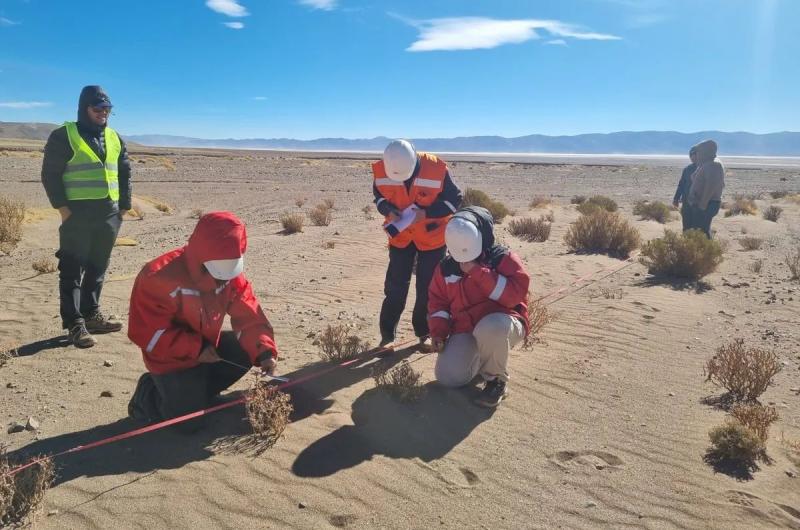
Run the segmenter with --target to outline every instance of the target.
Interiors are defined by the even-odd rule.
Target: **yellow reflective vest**
[[[66,122],[65,125],[70,145],[73,151],[73,157],[68,161],[63,177],[67,200],[83,200],[109,198],[114,201],[119,201],[118,167],[117,162],[121,152],[121,143],[119,137],[115,131],[109,127],[104,129],[105,140],[106,162],[102,161],[81,136],[75,122]]]

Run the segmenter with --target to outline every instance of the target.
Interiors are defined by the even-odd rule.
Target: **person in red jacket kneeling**
[[[134,418],[147,421],[171,418],[208,407],[217,395],[244,376],[250,366],[257,366],[270,375],[274,373],[278,354],[272,327],[254,294],[250,283],[242,272],[247,243],[245,225],[231,212],[212,212],[200,218],[186,246],[171,251],[146,264],[137,277],[131,294],[128,337],[141,348],[147,372],[141,376],[129,405],[129,414]],[[233,331],[221,332],[225,314],[229,315]],[[188,431],[200,427],[195,423]]]
[[[456,387],[467,384],[479,373],[486,383],[476,403],[488,407],[497,407],[508,394],[507,383],[509,379],[507,365],[509,351],[528,335],[527,295],[530,280],[520,258],[506,247],[495,244],[492,215],[482,207],[467,207],[458,211],[449,221],[445,233],[448,255],[436,268],[429,292],[428,317],[433,346],[439,353],[435,368],[436,379],[445,386]]]

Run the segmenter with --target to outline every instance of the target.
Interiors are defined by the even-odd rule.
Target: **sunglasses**
[[[102,113],[110,113],[112,108],[110,107],[104,106],[100,107],[96,106],[91,106],[92,111],[99,114]]]

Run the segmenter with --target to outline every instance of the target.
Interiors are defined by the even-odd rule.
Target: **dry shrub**
[[[326,226],[330,225],[332,218],[331,208],[324,203],[318,205],[311,210],[308,215],[312,222],[316,226]]]
[[[172,160],[166,157],[159,157],[158,162],[160,166],[165,168],[170,171],[175,171],[175,166]]]
[[[173,209],[168,203],[158,201],[154,203],[154,207],[159,211],[163,213],[170,214],[173,212]]]
[[[199,219],[204,215],[204,211],[201,209],[192,209],[189,215],[189,218],[194,219]]]
[[[295,199],[295,205],[299,208],[301,208],[306,203],[307,199],[304,197],[299,197]]]
[[[137,218],[137,220],[143,220],[144,218],[144,212],[141,207],[141,206],[134,204],[128,212],[128,214]]]
[[[54,467],[52,461],[47,457],[13,475],[8,475],[14,467],[5,455],[5,450],[3,446],[0,450],[0,524],[3,528],[19,527],[31,524],[46,491],[50,486],[54,477]]]
[[[324,198],[322,202],[322,203],[326,208],[330,210],[334,209],[335,204],[335,200],[331,198]]]
[[[396,367],[389,369],[382,364],[378,364],[373,370],[372,374],[376,387],[384,390],[397,399],[402,402],[412,402],[417,400],[422,396],[424,389],[420,381],[421,374],[413,369],[408,361],[404,360]]]
[[[765,446],[756,433],[747,427],[735,421],[728,420],[722,425],[714,428],[708,433],[712,446],[706,453],[706,460],[713,462],[729,462],[750,469],[754,468],[758,459],[766,459]]]
[[[638,230],[618,214],[599,209],[592,213],[580,216],[569,228],[564,237],[565,242],[571,251],[582,251],[596,253],[604,253],[626,257],[641,244],[641,238]]]
[[[319,337],[319,344],[321,351],[321,357],[324,361],[331,362],[341,362],[358,357],[365,353],[369,348],[368,344],[355,335],[351,335],[347,326],[343,325],[332,326],[328,325],[324,332]]]
[[[8,361],[17,356],[17,349],[13,348],[0,344],[0,368],[4,366]]]
[[[790,271],[791,275],[790,280],[800,280],[800,247],[795,250],[790,252],[786,256],[785,261]]]
[[[276,389],[255,376],[255,381],[248,394],[246,404],[247,416],[253,430],[254,436],[260,440],[265,447],[271,447],[278,441],[289,422],[289,417],[293,409],[289,395]]]
[[[800,204],[800,194],[796,193],[786,197],[787,200],[791,202],[796,204]]]
[[[736,196],[732,204],[728,205],[728,209],[724,215],[726,217],[730,217],[736,215],[755,215],[757,212],[757,207],[753,198],[751,198],[740,196]]]
[[[39,274],[43,274],[55,272],[57,269],[57,263],[51,258],[47,257],[43,257],[33,261],[31,265],[34,271]]]
[[[635,215],[639,215],[642,219],[649,220],[654,220],[662,224],[668,223],[671,219],[671,211],[668,205],[659,201],[652,202],[644,201],[638,201],[634,204],[633,213]]]
[[[748,237],[742,238],[738,240],[740,245],[744,250],[749,251],[757,250],[761,248],[763,242],[763,238],[753,237]]]
[[[583,204],[587,199],[587,197],[582,195],[576,195],[571,198],[570,203],[573,204],[578,204],[576,205]]]
[[[664,237],[649,241],[643,246],[640,262],[648,268],[648,272],[654,275],[662,275],[696,280],[714,271],[721,262],[723,251],[719,242],[708,239],[701,230],[694,229],[679,234],[673,231],[665,230]]]
[[[284,234],[292,234],[302,232],[305,220],[303,213],[291,213],[285,212],[278,218],[283,228]]]
[[[753,262],[749,265],[749,267],[750,271],[759,274],[761,273],[763,266],[763,261],[761,260],[757,260]]]
[[[777,222],[780,217],[782,213],[783,209],[777,206],[772,205],[766,209],[763,213],[763,218],[768,221]]]
[[[25,208],[24,203],[0,196],[0,245],[12,248],[22,239],[22,226],[25,215]]]
[[[544,219],[549,222],[551,223],[555,222],[555,216],[553,211],[549,211],[548,213],[544,215]]]
[[[556,315],[550,312],[548,308],[540,299],[535,299],[530,292],[528,295],[528,324],[529,334],[525,339],[525,347],[530,346],[531,342],[539,342],[541,331],[556,319]]]
[[[775,375],[781,371],[782,367],[775,353],[761,348],[749,348],[745,346],[743,339],[737,338],[732,342],[719,347],[713,357],[706,362],[705,369],[706,381],[710,381],[716,385],[725,388],[735,401],[752,402],[756,401],[759,396],[765,392]]]
[[[547,222],[546,217],[542,216],[537,219],[528,218],[512,220],[509,225],[509,232],[513,235],[525,241],[532,242],[544,242],[549,238],[551,230],[551,224]]]
[[[613,212],[617,211],[618,207],[617,203],[612,199],[608,197],[600,195],[596,195],[591,197],[579,205],[578,211],[582,213],[590,213],[595,210],[591,207],[585,205],[590,205],[598,207],[609,212]],[[588,211],[584,212],[581,207]]]
[[[553,203],[552,199],[542,196],[535,196],[530,203],[529,206],[532,209],[536,209],[545,207]]]
[[[770,196],[774,199],[780,199],[785,197],[789,195],[791,193],[787,191],[774,191],[769,193]]]
[[[501,202],[493,200],[484,192],[480,190],[472,188],[467,188],[464,194],[463,206],[478,206],[486,208],[491,214],[495,222],[499,223],[512,212]]]
[[[731,416],[737,420],[737,421],[751,430],[757,435],[763,444],[766,444],[770,425],[778,420],[778,414],[774,406],[763,406],[759,404],[740,404],[735,405],[730,412]]]

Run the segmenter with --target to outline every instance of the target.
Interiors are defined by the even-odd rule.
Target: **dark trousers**
[[[696,210],[696,214],[697,218],[695,221],[695,227],[701,229],[710,240],[711,237],[710,227],[713,219],[719,212],[721,205],[721,201],[710,201],[705,210]]]
[[[445,257],[445,247],[428,251],[419,251],[413,243],[403,249],[389,246],[389,263],[385,279],[384,290],[385,298],[382,305],[380,316],[380,329],[382,341],[393,341],[396,337],[396,327],[405,308],[415,257],[417,261],[416,272],[416,300],[412,315],[412,324],[416,336],[421,337],[428,335],[429,331],[427,320],[428,290],[436,265]]]
[[[164,374],[143,374],[132,397],[129,411],[132,415],[153,420],[168,419],[206,408],[211,405],[211,399],[246,375],[252,365],[249,355],[240,345],[238,340],[233,332],[227,331],[221,334],[217,352],[219,356],[241,366],[235,366],[223,361],[215,363],[205,363],[186,370]],[[180,430],[191,431],[202,427],[202,421],[193,420]],[[134,414],[132,408],[138,408],[139,414]]]
[[[59,249],[55,255],[59,260],[59,271],[60,311],[63,328],[67,329],[99,308],[100,297],[112,250],[122,222],[116,202],[101,202],[83,207],[70,205],[73,214],[59,227]]]
[[[693,215],[694,209],[688,203],[684,201],[681,208],[682,228],[684,232],[693,228]]]

